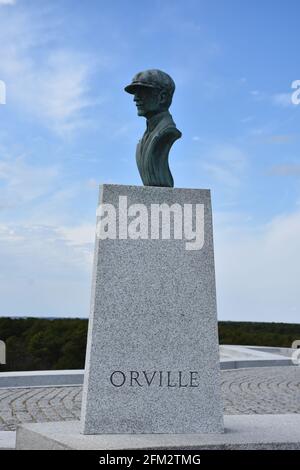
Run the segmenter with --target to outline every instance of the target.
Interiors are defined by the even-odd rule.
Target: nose
[[[134,96],[134,102],[137,103],[142,103],[143,99],[143,98],[140,93],[135,93]]]

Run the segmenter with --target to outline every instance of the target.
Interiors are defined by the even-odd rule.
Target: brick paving
[[[222,371],[222,388],[225,414],[273,414],[300,413],[300,366],[287,366],[285,367],[267,367],[243,369],[228,371]],[[10,431],[15,430],[17,424],[25,422],[39,422],[52,421],[75,420],[80,418],[82,386],[57,386],[55,387],[45,387],[0,389],[0,431]]]

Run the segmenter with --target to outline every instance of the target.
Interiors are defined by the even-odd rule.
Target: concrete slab
[[[66,450],[70,449],[81,450],[118,450],[149,449],[193,449],[202,450],[206,449],[231,450],[264,450],[300,450],[300,414],[287,414],[285,415],[241,415],[225,416],[225,433],[215,434],[122,434],[84,435],[80,433],[80,421],[31,424],[24,424],[18,427],[16,448],[20,450],[32,449],[37,450]]]
[[[0,450],[8,450],[15,449],[16,443],[16,432],[12,431],[0,431]]]
[[[81,385],[83,382],[83,378],[84,370],[57,370],[55,371],[32,371],[10,372],[4,372],[0,373],[0,388],[31,387],[69,385]]]
[[[291,348],[277,348],[253,346],[229,345],[220,345],[219,348],[220,350],[221,360],[232,359],[238,359],[236,360],[245,359],[260,359],[281,360],[285,357],[286,359],[290,358],[294,350]]]
[[[256,347],[233,345],[220,345],[220,364],[221,370],[255,367],[262,367],[285,366],[293,365],[292,359],[290,358],[291,354],[288,353],[289,349],[285,347],[284,352],[280,353],[281,348],[270,348]]]

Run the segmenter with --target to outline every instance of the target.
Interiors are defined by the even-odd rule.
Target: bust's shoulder
[[[176,127],[175,125],[168,125],[156,131],[152,139],[151,144],[152,149],[156,149],[160,150],[162,145],[165,146],[169,147],[171,145],[177,140],[181,138],[182,134]]]
[[[167,135],[178,136],[177,138],[181,137],[181,133],[177,128],[175,123],[173,120],[172,116],[168,111],[163,117],[156,129],[156,133],[157,137],[159,137]]]
[[[154,137],[155,140],[159,140],[166,139],[174,140],[179,139],[182,135],[182,134],[177,128],[174,122],[173,123],[169,123],[164,126],[161,126],[159,130],[158,128],[156,134]]]
[[[168,125],[160,129],[157,134],[158,137],[168,135],[175,135],[181,137],[182,133],[178,130],[175,124],[173,125]]]

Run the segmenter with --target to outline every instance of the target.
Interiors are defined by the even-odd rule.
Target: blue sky
[[[171,113],[183,136],[172,148],[170,163],[176,187],[211,188],[213,197],[218,305],[219,318],[223,320],[249,320],[299,322],[300,304],[299,286],[300,272],[300,142],[299,137],[300,107],[291,103],[291,83],[300,78],[298,54],[300,5],[298,1],[260,0],[164,0],[148,2],[143,0],[86,0],[0,0],[0,78],[7,87],[7,103],[0,106],[0,315],[87,316],[89,309],[90,283],[98,183],[141,184],[135,162],[135,146],[145,127],[144,119],[137,117],[132,97],[122,90],[135,73],[148,68],[159,68],[169,73],[177,83]]]

